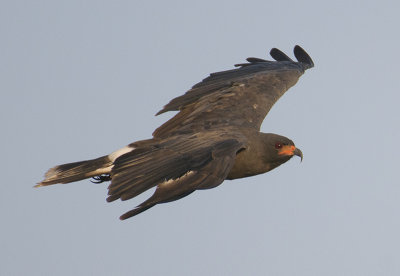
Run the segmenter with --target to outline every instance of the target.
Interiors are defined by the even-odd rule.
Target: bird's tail
[[[113,164],[112,159],[108,156],[104,156],[96,159],[65,164],[56,166],[48,170],[45,175],[45,179],[36,185],[34,186],[37,187],[46,186],[59,183],[68,183],[77,181],[104,174],[110,174]]]

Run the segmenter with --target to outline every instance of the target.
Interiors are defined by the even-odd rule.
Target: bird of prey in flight
[[[171,100],[157,115],[169,111],[179,111],[175,116],[155,130],[151,139],[134,142],[108,155],[91,160],[70,163],[56,166],[48,170],[43,180],[34,187],[46,186],[59,183],[68,183],[90,178],[97,183],[109,181],[107,202],[132,199],[150,188],[156,187],[154,194],[144,202],[121,216],[121,221],[134,216],[158,204],[178,200],[197,190],[214,188],[227,179],[231,180],[265,173],[288,161],[295,155],[303,158],[301,150],[295,146],[292,140],[276,134],[260,132],[260,127],[265,117],[277,100],[291,87],[295,85],[301,75],[308,69],[314,66],[312,59],[300,46],[294,46],[294,54],[297,60],[293,60],[281,51],[275,48],[270,51],[273,61],[253,57],[247,58],[247,63],[237,64],[235,69],[214,73],[195,85],[183,95]]]

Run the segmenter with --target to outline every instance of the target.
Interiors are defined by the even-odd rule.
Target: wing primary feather
[[[249,57],[245,60],[249,62],[250,63],[244,63],[236,64],[233,66],[238,67],[245,67],[250,65],[254,65],[256,63],[271,63],[272,61],[267,60],[259,58],[253,57]]]
[[[289,61],[293,62],[293,60],[280,50],[276,48],[272,48],[270,52],[271,57],[277,61]]]
[[[143,203],[139,205],[133,209],[127,212],[120,216],[120,220],[124,220],[137,215],[149,209],[155,205],[157,204],[153,203],[149,203],[143,202]]]
[[[313,61],[306,51],[302,48],[300,46],[296,45],[294,48],[294,54],[296,58],[300,63],[304,64],[306,70],[307,69],[314,67],[314,65]]]
[[[250,57],[246,59],[248,62],[253,62],[251,63],[258,62],[270,62],[264,59],[254,57]]]

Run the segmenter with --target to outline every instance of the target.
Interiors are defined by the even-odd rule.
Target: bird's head
[[[271,164],[277,164],[274,167],[278,166],[284,163],[290,159],[295,155],[301,158],[301,162],[303,158],[302,151],[296,147],[293,141],[286,137],[270,133],[266,133],[265,136],[265,140],[267,153],[265,156],[267,162]]]

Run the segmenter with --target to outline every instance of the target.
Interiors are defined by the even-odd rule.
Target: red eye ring
[[[282,148],[282,143],[278,142],[276,143],[275,144],[275,148],[278,149]]]

